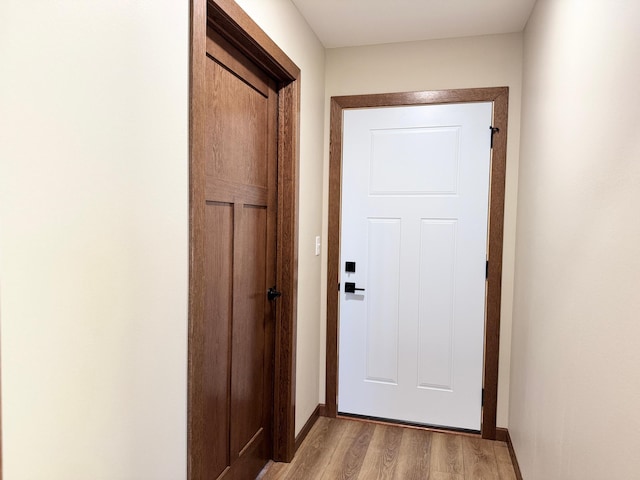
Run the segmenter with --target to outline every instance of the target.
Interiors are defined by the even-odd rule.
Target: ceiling
[[[292,0],[326,48],[389,43],[434,39],[517,32],[522,31],[536,0]]]

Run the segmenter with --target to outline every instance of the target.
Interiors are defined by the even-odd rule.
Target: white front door
[[[491,102],[356,109],[344,111],[341,232],[341,287],[339,313],[339,367],[338,412],[480,431],[485,307],[485,271],[489,193]]]

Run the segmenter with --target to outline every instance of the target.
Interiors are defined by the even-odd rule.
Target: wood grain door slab
[[[209,452],[199,456],[193,466],[195,478],[253,479],[272,455],[273,372],[274,332],[274,302],[267,299],[267,291],[276,281],[277,157],[277,94],[274,82],[243,55],[210,29],[207,37],[205,157],[205,277],[204,360],[200,375],[206,408],[202,411],[201,434]]]

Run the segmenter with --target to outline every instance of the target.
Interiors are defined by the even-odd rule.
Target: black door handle
[[[356,293],[356,291],[365,291],[365,289],[363,288],[356,288],[356,284],[352,282],[345,282],[345,292],[348,293]]]
[[[268,289],[267,296],[269,301],[270,301],[274,300],[282,295],[282,293],[281,292],[276,290],[275,287],[272,287]]]

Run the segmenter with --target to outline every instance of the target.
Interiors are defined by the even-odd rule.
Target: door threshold
[[[405,421],[349,413],[339,412],[337,414],[337,418],[364,422],[383,425],[397,426],[432,432],[442,433],[457,434],[472,437],[481,437],[481,431],[452,427],[424,424]]]

